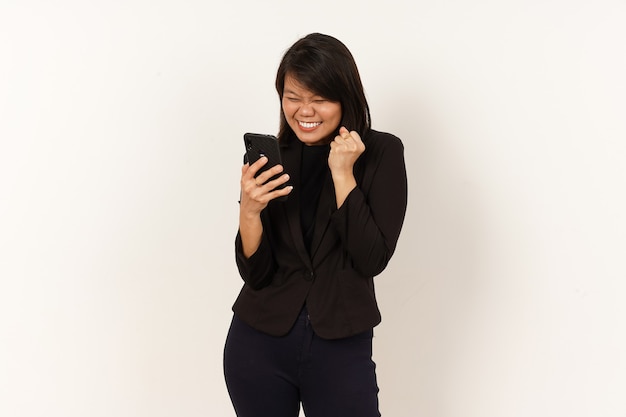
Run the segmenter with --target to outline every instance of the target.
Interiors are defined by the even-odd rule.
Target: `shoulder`
[[[388,151],[403,152],[404,146],[400,138],[390,133],[378,131],[371,129],[364,135],[363,139],[366,149],[372,152],[386,152]]]
[[[365,150],[355,164],[355,174],[360,188],[368,196],[365,198],[370,198],[369,195],[373,188],[379,191],[382,189],[402,191],[402,184],[406,184],[406,175],[404,151],[404,146],[401,140],[396,136],[390,133],[373,130],[369,130],[363,137],[363,141],[365,145]],[[394,188],[390,188],[390,182],[394,183]]]

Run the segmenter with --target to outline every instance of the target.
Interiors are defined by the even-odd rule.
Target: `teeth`
[[[321,124],[321,122],[301,122],[300,120],[299,125],[305,128],[313,128]]]

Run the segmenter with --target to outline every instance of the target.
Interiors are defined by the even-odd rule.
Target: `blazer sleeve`
[[[407,178],[404,157],[404,148],[402,142],[394,136],[388,135],[380,141],[365,162],[363,178],[369,179],[358,184],[350,193],[342,206],[331,215],[331,221],[339,235],[356,271],[365,276],[370,277],[380,274],[385,268],[394,252],[404,220],[407,204]]]
[[[236,262],[240,275],[246,284],[252,288],[258,290],[266,286],[270,283],[276,267],[270,244],[265,233],[263,233],[262,239],[259,247],[255,253],[247,259],[243,253],[242,241],[239,231],[236,236],[235,243]]]

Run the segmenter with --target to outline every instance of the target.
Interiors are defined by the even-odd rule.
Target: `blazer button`
[[[315,277],[314,271],[305,271],[304,275],[304,279],[308,281],[313,281]]]

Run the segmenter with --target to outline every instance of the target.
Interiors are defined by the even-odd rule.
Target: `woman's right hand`
[[[266,164],[268,160],[265,156],[251,165],[246,164],[242,167],[239,230],[241,237],[243,253],[247,259],[254,254],[261,243],[263,228],[260,216],[261,212],[271,200],[279,197],[288,195],[294,187],[288,186],[275,191],[275,188],[290,180],[287,174],[282,175],[274,180],[269,181],[270,178],[283,172],[283,168],[280,164],[273,167],[255,177],[260,168]]]
[[[287,195],[292,191],[293,187],[289,186],[276,190],[276,188],[286,183],[289,179],[289,174],[284,174],[273,180],[268,180],[284,171],[282,165],[277,165],[260,174],[255,178],[256,173],[268,162],[267,157],[262,157],[251,165],[247,164],[243,165],[241,179],[241,193],[240,210],[242,215],[249,216],[257,216],[267,205],[273,199]]]

